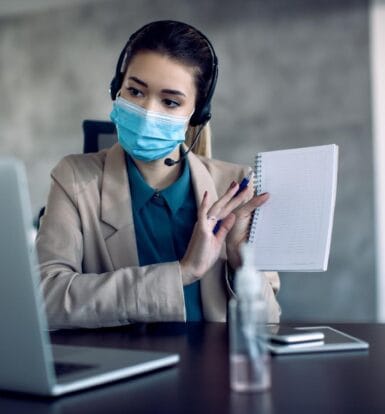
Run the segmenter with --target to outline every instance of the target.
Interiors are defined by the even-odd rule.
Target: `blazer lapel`
[[[210,174],[207,169],[197,156],[194,153],[190,152],[188,156],[193,187],[197,203],[197,207],[199,207],[202,201],[205,190],[207,193],[208,201],[209,205],[213,204],[218,198],[218,196],[214,182]]]
[[[125,160],[124,152],[119,144],[115,144],[107,153],[106,156],[103,174],[101,194],[101,220],[113,227],[116,231],[106,239],[106,244],[115,269],[118,269],[123,267],[139,265],[131,203],[130,191]]]

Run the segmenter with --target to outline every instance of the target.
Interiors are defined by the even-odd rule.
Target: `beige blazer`
[[[66,156],[51,172],[52,182],[46,208],[37,237],[37,245],[43,289],[50,328],[91,327],[113,326],[138,321],[184,321],[186,317],[180,265],[178,261],[146,266],[139,266],[131,204],[130,192],[123,149],[116,143],[112,148],[97,153]],[[213,202],[225,192],[232,180],[241,180],[247,172],[246,167],[188,154],[194,191],[197,201],[202,200],[204,190],[208,191],[209,202]],[[226,255],[224,246],[220,258],[201,280],[201,293],[204,318],[209,321],[226,321],[227,298],[232,294],[226,276]],[[280,285],[277,272],[265,273],[264,294],[268,304],[269,322],[279,322],[280,308],[275,297]]]

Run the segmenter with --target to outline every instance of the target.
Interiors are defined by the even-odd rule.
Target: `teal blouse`
[[[177,181],[165,189],[158,191],[149,186],[145,181],[130,156],[126,155],[127,172],[131,190],[132,207],[139,262],[141,266],[153,264],[180,260],[185,254],[197,217],[197,207],[191,181],[189,165],[187,161],[183,162],[181,175]],[[200,281],[184,286],[184,295],[187,321],[199,321],[203,319],[202,305],[200,291]]]

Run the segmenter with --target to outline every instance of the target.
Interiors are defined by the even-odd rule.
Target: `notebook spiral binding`
[[[257,195],[261,194],[262,190],[262,178],[261,174],[262,170],[262,157],[259,153],[255,156],[254,171],[254,179],[253,177],[255,193]],[[255,208],[254,214],[250,228],[249,233],[249,242],[253,242],[254,241],[256,224],[259,216],[260,210],[259,208]]]

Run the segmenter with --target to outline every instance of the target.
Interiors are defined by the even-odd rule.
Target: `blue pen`
[[[242,179],[237,192],[236,193],[233,198],[234,198],[240,194],[248,185],[252,177],[253,173],[253,171],[250,171],[248,175]],[[222,220],[218,220],[213,230],[213,233],[216,234],[219,230]]]

